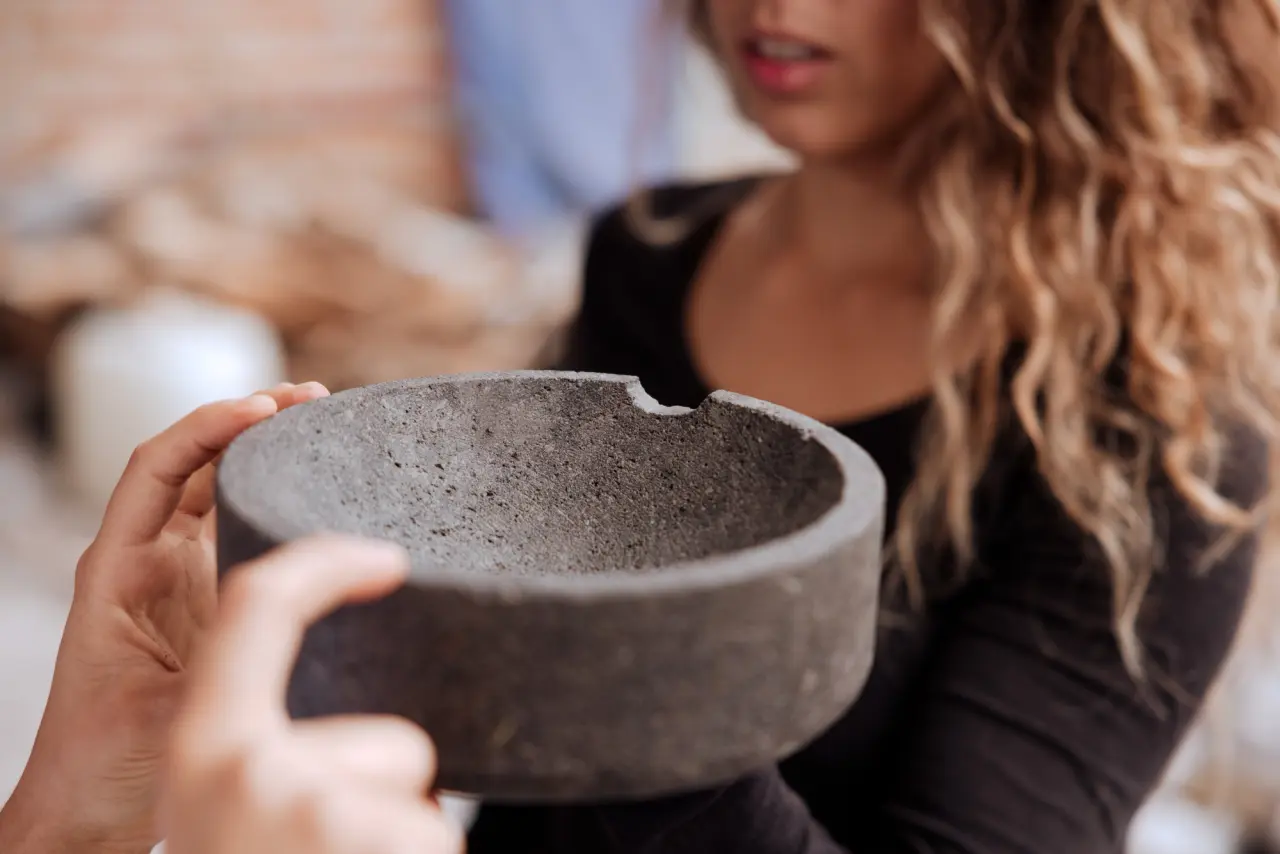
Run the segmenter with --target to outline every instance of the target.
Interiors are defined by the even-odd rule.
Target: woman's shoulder
[[[754,176],[723,181],[671,183],[644,189],[623,202],[601,212],[593,219],[588,240],[585,283],[588,289],[615,288],[639,278],[682,287],[689,282],[724,218],[760,179]]]
[[[623,201],[600,212],[594,219],[592,232],[593,240],[601,238],[627,238],[649,248],[663,248],[678,244],[691,237],[698,228],[721,218],[748,194],[764,177],[750,175],[726,180],[671,182],[641,189]]]
[[[748,178],[733,181],[670,184],[644,190],[625,202],[600,213],[591,223],[581,286],[580,305],[562,367],[643,375],[647,360],[657,355],[662,362],[682,347],[684,298],[721,221],[756,181]]]

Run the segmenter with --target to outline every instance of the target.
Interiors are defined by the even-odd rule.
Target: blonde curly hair
[[[919,0],[924,31],[952,68],[950,88],[903,152],[939,260],[934,322],[934,413],[921,439],[919,472],[902,505],[893,549],[919,603],[919,552],[928,532],[941,531],[963,567],[973,561],[972,496],[991,456],[1003,413],[1010,407],[1035,448],[1041,474],[1064,509],[1099,544],[1113,575],[1115,629],[1129,670],[1142,670],[1136,624],[1158,549],[1147,488],[1156,465],[1205,519],[1229,532],[1253,527],[1260,508],[1236,506],[1216,486],[1232,427],[1243,426],[1270,440],[1279,428],[1280,142],[1275,85],[1280,76],[1280,0]],[[683,12],[705,33],[706,0],[695,0]],[[1116,364],[1122,364],[1126,396],[1112,394]],[[1020,356],[1010,387],[1006,367],[1015,346]]]

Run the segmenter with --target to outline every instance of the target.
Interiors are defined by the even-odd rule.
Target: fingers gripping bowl
[[[651,796],[719,783],[778,760],[820,733],[857,697],[872,662],[879,584],[885,484],[870,457],[838,432],[779,407],[719,391],[694,410],[659,406],[632,378],[595,374],[515,372],[402,381],[357,389],[286,411],[247,431],[226,451],[218,477],[218,551],[220,573],[283,542],[325,530],[396,540],[410,550],[414,568],[407,586],[383,601],[343,609],[314,626],[305,639],[289,690],[288,707],[295,717],[356,713],[400,714],[424,726],[438,743],[442,788],[511,801],[572,801]]]

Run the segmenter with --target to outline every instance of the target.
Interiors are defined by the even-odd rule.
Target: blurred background
[[[659,15],[656,0],[0,0],[0,799],[16,782],[39,721],[78,557],[133,446],[201,403],[288,381],[320,380],[336,389],[402,377],[543,365],[554,356],[560,333],[576,308],[584,237],[590,213],[645,182],[714,177],[783,166],[787,160],[737,118],[712,61]],[[1132,854],[1201,854],[1245,849],[1250,839],[1275,832],[1280,772],[1280,593],[1260,588],[1241,646],[1211,708],[1133,832]]]

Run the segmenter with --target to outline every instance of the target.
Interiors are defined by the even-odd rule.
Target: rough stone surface
[[[313,627],[304,644],[288,696],[290,711],[300,717],[359,712],[401,714],[423,725],[439,743],[441,787],[508,801],[574,801],[651,796],[722,782],[795,751],[836,719],[860,692],[873,658],[885,485],[867,454],[837,432],[779,407],[719,391],[695,410],[661,407],[631,378],[591,374],[516,372],[406,381],[361,388],[287,411],[245,433],[226,453],[219,477],[219,566],[224,573],[276,544],[325,529],[397,540],[412,552],[414,567],[409,585],[381,602],[344,609]]]

